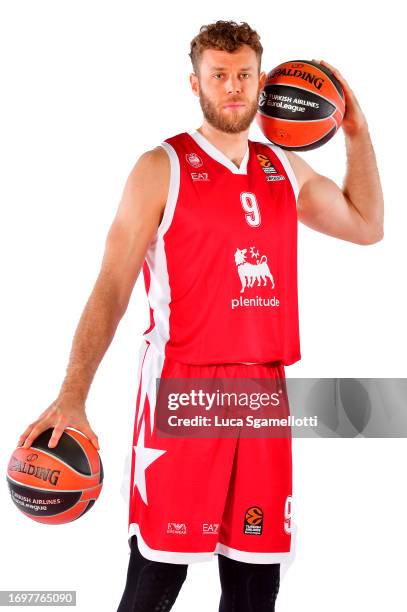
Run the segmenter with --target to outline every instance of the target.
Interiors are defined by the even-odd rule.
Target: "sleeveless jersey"
[[[293,171],[283,150],[273,145],[249,140],[246,153],[239,168],[199,132],[193,131],[169,138],[161,144],[169,156],[171,171],[167,202],[156,235],[149,245],[143,265],[143,273],[150,309],[150,325],[143,335],[144,339],[166,357],[188,364],[243,363],[279,362],[286,366],[300,359],[297,289],[297,208],[298,186]]]

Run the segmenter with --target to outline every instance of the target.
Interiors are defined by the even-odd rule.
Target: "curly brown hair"
[[[261,60],[263,48],[260,42],[260,36],[245,22],[237,23],[233,21],[225,21],[219,20],[214,23],[201,26],[199,33],[191,40],[189,56],[193,66],[194,72],[198,74],[199,61],[204,50],[207,49],[216,49],[231,52],[235,51],[245,44],[249,46],[255,51],[258,59],[260,73]]]

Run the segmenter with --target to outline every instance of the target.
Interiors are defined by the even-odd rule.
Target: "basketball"
[[[264,87],[259,96],[257,119],[258,124],[265,137],[270,141],[284,149],[303,151],[314,149],[328,142],[338,130],[342,122],[345,111],[345,97],[341,84],[328,68],[318,63],[306,60],[296,60],[282,63],[268,73]]]
[[[103,466],[98,452],[88,438],[80,432],[71,428],[66,428],[55,447],[47,447],[54,428],[48,428],[37,437],[29,448],[17,447],[10,458],[7,470],[7,481],[12,501],[24,515],[38,522],[49,524],[57,524],[68,523],[81,517],[93,506],[101,491],[103,482]]]

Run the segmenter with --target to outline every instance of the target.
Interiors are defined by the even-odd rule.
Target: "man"
[[[208,560],[217,553],[222,591],[219,612],[273,611],[279,585],[281,563],[289,563],[291,548],[291,438],[273,439],[158,437],[156,427],[155,382],[157,378],[253,378],[284,379],[284,367],[300,359],[296,277],[297,219],[315,230],[365,246],[383,239],[383,197],[367,123],[351,89],[338,71],[327,63],[344,88],[347,107],[342,126],[346,138],[347,171],[342,190],[329,178],[319,175],[298,155],[267,144],[248,141],[248,132],[266,76],[260,67],[262,48],[257,33],[246,24],[219,21],[203,27],[191,43],[191,89],[200,102],[204,117],[201,128],[169,138],[160,146],[142,155],[129,175],[118,210],[108,234],[101,270],[76,331],[67,372],[58,397],[25,431],[18,442],[27,447],[45,429],[54,428],[49,445],[54,448],[66,426],[78,427],[99,449],[97,438],[85,415],[85,401],[94,375],[124,313],[142,265],[150,305],[151,325],[144,335],[140,353],[138,391],[129,479],[129,543],[131,550],[126,587],[118,610],[170,610],[185,579],[189,562]],[[268,182],[263,169],[264,159],[282,179]]]

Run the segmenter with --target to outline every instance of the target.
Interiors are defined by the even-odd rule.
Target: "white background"
[[[321,58],[338,67],[353,88],[368,119],[384,189],[386,209],[384,241],[372,246],[358,246],[299,227],[299,289],[302,360],[287,369],[287,376],[334,377],[406,377],[405,284],[406,247],[405,154],[405,27],[396,2],[377,3],[273,2],[212,1],[184,2],[21,1],[1,2],[0,24],[1,86],[0,164],[2,297],[2,407],[0,563],[0,589],[77,589],[78,610],[116,611],[124,586],[128,562],[127,509],[119,492],[124,460],[132,432],[138,347],[149,320],[142,276],[138,279],[128,310],[98,371],[87,402],[88,418],[99,437],[105,470],[104,488],[96,505],[82,519],[61,527],[38,524],[22,515],[10,501],[5,479],[7,463],[22,431],[54,400],[62,381],[75,328],[98,273],[106,236],[128,174],[140,154],[173,134],[200,126],[199,101],[189,92],[189,43],[202,24],[219,19],[246,20],[259,31],[264,48],[263,68],[268,71],[283,60]],[[373,612],[387,608],[395,612],[405,610],[406,489],[404,440],[294,440],[295,517],[298,528],[296,560],[281,583],[277,612],[311,609],[316,612],[368,609]],[[216,557],[212,562],[193,564],[174,608],[175,612],[216,612],[219,598]],[[341,184],[345,171],[344,135],[340,132],[320,150],[301,154],[316,170]]]

